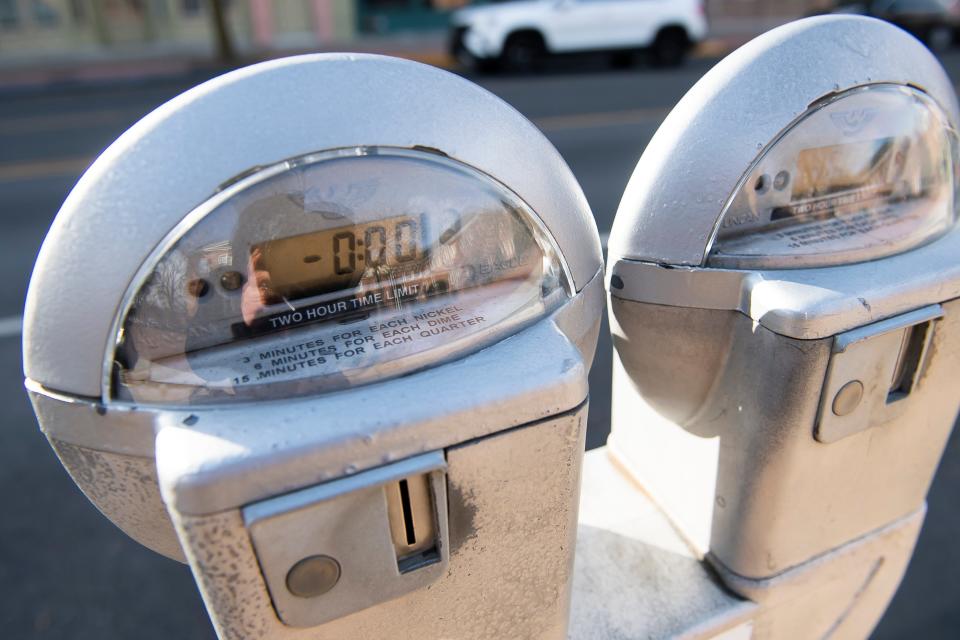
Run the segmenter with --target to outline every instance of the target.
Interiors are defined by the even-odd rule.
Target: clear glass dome
[[[791,268],[836,265],[879,258],[908,250],[943,235],[955,223],[957,159],[956,136],[945,114],[933,100],[917,89],[894,85],[874,85],[853,89],[816,104],[764,151],[728,202],[720,218],[705,260],[708,266],[731,268]]]
[[[134,402],[188,404],[251,398],[274,398],[339,389],[421,369],[480,348],[513,333],[559,306],[571,295],[570,280],[553,241],[534,212],[503,185],[472,168],[429,150],[364,147],[325,152],[263,168],[235,183],[193,212],[141,275],[123,318],[110,374],[113,397]]]

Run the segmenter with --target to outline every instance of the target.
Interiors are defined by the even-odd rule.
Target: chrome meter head
[[[574,293],[566,267],[551,236],[532,209],[504,185],[473,168],[432,150],[355,146],[297,158],[262,169],[223,190],[186,217],[141,272],[118,334],[116,353],[111,354],[111,396],[127,402],[192,404],[280,398],[346,388],[431,366],[491,344],[555,310]]]
[[[858,541],[870,540],[874,550],[860,551],[864,564],[845,575],[871,575],[873,595],[861,602],[860,627],[836,633],[865,637],[898,583],[923,516],[925,494],[960,405],[953,382],[960,371],[953,345],[960,343],[960,231],[957,227],[958,109],[954,87],[935,58],[913,37],[883,21],[851,16],[829,16],[798,21],[765,34],[727,57],[700,80],[668,116],[640,159],[621,202],[609,241],[609,301],[615,350],[611,452],[637,478],[735,591],[762,604],[816,583]],[[848,612],[841,607],[829,615],[822,607],[798,635],[820,637],[840,629]],[[866,583],[850,578],[835,602],[854,602]]]
[[[598,232],[582,192],[560,155],[534,126],[498,98],[457,76],[423,65],[383,57],[329,54],[272,61],[232,72],[186,92],[144,118],[110,146],[81,179],[64,204],[41,250],[29,290],[24,323],[24,369],[39,423],[66,468],[93,502],[129,535],[165,555],[190,563],[221,637],[294,639],[317,636],[313,627],[327,624],[329,637],[460,637],[475,619],[494,620],[521,637],[564,626],[570,581],[587,398],[587,379],[603,308],[602,260]],[[491,594],[473,609],[458,605],[503,580],[531,580],[531,589]]]

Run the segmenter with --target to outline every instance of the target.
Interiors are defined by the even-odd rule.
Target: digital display
[[[522,227],[493,229],[487,226],[484,218],[458,219],[430,245],[420,241],[426,230],[424,221],[412,216],[399,216],[282,238],[252,245],[250,249],[250,280],[245,290],[252,292],[242,303],[244,320],[230,325],[233,337],[249,337],[318,322],[343,321],[367,315],[381,308],[399,308],[414,301],[425,301],[438,295],[448,294],[499,281],[529,278],[539,267],[540,248]]]
[[[268,305],[305,298],[356,287],[366,275],[379,280],[380,276],[414,270],[427,253],[421,239],[423,228],[421,220],[406,215],[365,223],[346,226],[272,240],[253,245],[250,250],[250,272],[256,280],[262,304]]]

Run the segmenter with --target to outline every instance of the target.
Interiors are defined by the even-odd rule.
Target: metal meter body
[[[954,88],[936,60],[917,40],[885,22],[857,17],[825,17],[800,21],[774,30],[735,52],[704,76],[669,115],[640,159],[621,202],[609,243],[609,305],[615,350],[611,455],[636,478],[736,592],[758,602],[807,602],[771,624],[786,633],[792,623],[810,637],[832,633],[844,620],[851,638],[868,634],[900,579],[923,519],[926,493],[960,405],[956,384],[960,364],[960,231],[956,227],[958,109]]]
[[[189,561],[221,638],[460,637],[565,636],[588,379],[603,307],[602,261],[597,231],[584,196],[559,154],[529,122],[497,98],[451,73],[375,55],[313,55],[260,64],[216,78],[166,103],[127,131],[88,170],[66,201],[42,248],[28,293],[24,339],[26,381],[42,428],[68,471],[98,508],[135,539],[164,555]]]

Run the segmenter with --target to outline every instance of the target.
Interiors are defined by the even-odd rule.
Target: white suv
[[[655,63],[667,66],[681,63],[692,45],[704,38],[708,26],[702,0],[508,0],[464,8],[451,15],[451,51],[460,63],[468,67],[481,68],[497,65],[516,70],[528,70],[546,55],[587,51],[607,51],[617,55],[616,60],[631,61],[633,52],[640,49],[649,49]]]

